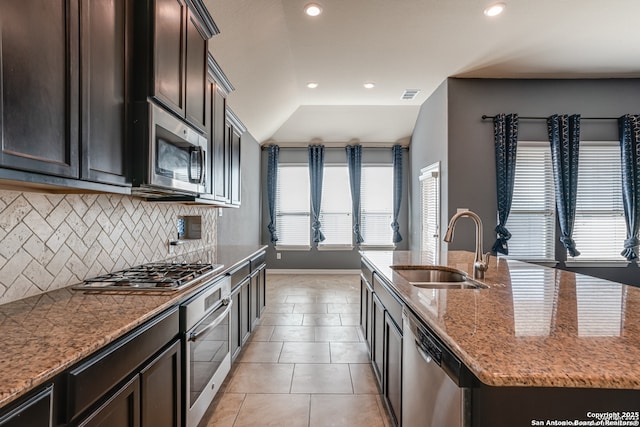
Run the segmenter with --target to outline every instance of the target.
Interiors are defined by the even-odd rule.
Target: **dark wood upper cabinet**
[[[219,32],[204,6],[198,0],[147,0],[146,5],[142,2],[136,6],[139,11],[136,20],[136,29],[141,32],[136,36],[138,45],[136,55],[141,63],[136,69],[136,73],[148,70],[149,76],[138,76],[140,80],[147,80],[149,92],[137,94],[136,99],[142,102],[149,96],[153,97],[156,101],[203,132],[206,132],[206,98],[208,39]],[[146,39],[148,43],[140,42]]]
[[[231,149],[230,158],[230,187],[229,191],[230,195],[230,204],[239,206],[241,203],[241,137],[240,133],[241,131],[238,127],[231,124],[230,139],[230,151]]]
[[[225,121],[226,107],[226,95],[216,84],[216,89],[213,94],[212,106],[211,110],[212,118],[212,187],[214,200],[223,203],[228,203],[230,199],[229,194],[229,176],[230,154],[230,140],[228,136],[229,129],[226,125]]]
[[[128,107],[132,24],[132,0],[82,0],[81,5],[80,55],[82,63],[82,118],[82,179],[120,185],[127,184],[126,167],[126,153],[130,124]]]
[[[79,178],[78,105],[78,1],[66,0],[54,0],[48,1],[22,0],[18,1],[3,1],[0,16],[0,41],[2,48],[0,52],[0,127],[1,133],[0,166],[8,168],[74,178]]]

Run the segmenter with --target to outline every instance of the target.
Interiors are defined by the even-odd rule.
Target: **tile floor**
[[[318,427],[322,426],[369,427],[387,427],[391,425],[368,358],[366,345],[359,330],[359,275],[267,275],[267,305],[259,324],[240,354],[224,384],[198,427],[285,426]]]

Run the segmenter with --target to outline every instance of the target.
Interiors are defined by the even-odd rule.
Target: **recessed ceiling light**
[[[491,17],[496,16],[502,13],[506,7],[506,3],[498,2],[500,3],[495,3],[491,5],[484,9],[484,14],[487,16]]]
[[[318,87],[318,83],[316,82],[308,82],[307,85],[308,88],[313,89],[317,88]]]
[[[307,15],[314,17],[320,15],[322,12],[322,7],[319,5],[315,3],[310,3],[305,6],[304,10]]]
[[[365,82],[363,86],[367,89],[371,89],[375,87],[375,83],[371,82],[367,82],[366,84]]]

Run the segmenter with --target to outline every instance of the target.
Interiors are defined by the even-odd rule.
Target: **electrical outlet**
[[[276,253],[276,259],[279,260],[281,259],[281,253],[277,252],[279,253]]]

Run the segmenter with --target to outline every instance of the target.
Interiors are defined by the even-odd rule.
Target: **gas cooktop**
[[[177,291],[210,278],[222,269],[224,265],[201,263],[149,263],[88,279],[72,288],[78,290],[107,290],[130,291]]]

